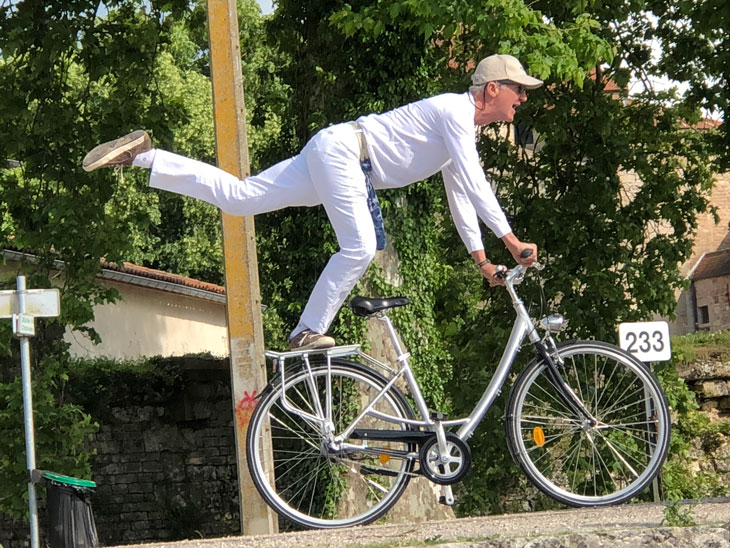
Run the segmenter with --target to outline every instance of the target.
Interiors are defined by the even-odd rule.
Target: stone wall
[[[113,420],[102,425],[96,436],[95,445],[94,479],[99,486],[92,502],[101,541],[108,545],[142,541],[222,536],[240,532],[236,458],[229,372],[225,370],[188,371],[190,379],[183,394],[167,405],[118,408],[111,409]]]
[[[677,368],[678,373],[695,393],[701,410],[705,412],[713,421],[721,420],[726,421],[730,420],[730,362],[717,359],[698,359],[689,364],[680,364]],[[690,455],[693,461],[692,467],[695,473],[702,471],[718,475],[722,485],[730,485],[730,439],[724,435],[719,435],[711,439],[695,440],[690,450]]]
[[[147,541],[226,536],[240,533],[240,519],[232,401],[227,360],[183,360],[185,390],[153,405],[112,407],[105,413],[91,447],[96,452],[92,467],[92,478],[98,485],[91,500],[100,541],[104,546]],[[4,548],[23,548],[28,546],[28,524],[4,518],[0,513],[0,545]],[[41,512],[41,531],[46,531],[45,514]]]
[[[712,331],[718,331],[730,329],[730,276],[722,276],[718,277],[698,280],[694,282],[697,308],[706,307],[709,322],[698,325],[702,329]]]
[[[695,392],[701,411],[716,411],[719,417],[730,417],[730,362],[710,359],[698,359],[689,364],[680,364],[677,368],[678,374],[686,381],[688,386]]]
[[[704,253],[730,248],[730,235],[728,231],[728,224],[730,220],[730,173],[716,174],[716,179],[710,198],[710,205],[717,208],[718,223],[710,210],[697,216],[698,223],[692,255],[690,259],[682,266],[682,273],[687,275]]]

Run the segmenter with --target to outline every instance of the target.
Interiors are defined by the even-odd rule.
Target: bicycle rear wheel
[[[312,365],[312,375],[299,364],[286,379],[286,405],[283,401],[280,379],[273,381],[263,394],[252,415],[247,438],[248,466],[255,485],[262,497],[284,519],[280,527],[287,530],[292,524],[306,528],[332,528],[368,524],[381,517],[396,503],[409,482],[414,462],[409,453],[417,458],[417,450],[410,444],[394,441],[385,442],[350,438],[342,441],[357,447],[333,452],[329,446],[332,434],[328,432],[324,420],[329,399],[331,407],[333,434],[339,434],[377,397],[387,382],[381,375],[361,365],[333,358],[329,371],[325,364]],[[413,411],[400,391],[392,387],[375,404],[373,410],[360,421],[356,428],[384,430],[408,430],[408,425],[384,420],[383,414],[398,418],[413,419]],[[268,435],[270,431],[273,450],[273,463],[267,459]]]
[[[570,506],[607,506],[627,501],[645,489],[659,472],[667,454],[670,434],[670,417],[666,399],[655,377],[646,366],[618,347],[594,341],[564,343],[558,346],[558,352],[565,362],[560,371],[567,383],[596,420],[594,425],[567,405],[545,373],[546,366],[543,360],[537,360],[528,365],[515,383],[508,402],[506,426],[510,450],[515,461],[535,485],[548,496]]]

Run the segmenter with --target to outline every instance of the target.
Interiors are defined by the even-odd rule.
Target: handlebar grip
[[[524,248],[520,254],[520,257],[524,259],[530,257],[532,254],[532,249],[528,248]]]

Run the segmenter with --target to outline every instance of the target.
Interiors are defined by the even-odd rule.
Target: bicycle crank
[[[472,463],[472,459],[470,447],[454,433],[449,432],[445,434],[447,451],[443,456],[440,452],[438,442],[434,436],[421,446],[419,455],[420,467],[420,472],[431,481],[440,485],[450,485],[461,481],[469,471]]]

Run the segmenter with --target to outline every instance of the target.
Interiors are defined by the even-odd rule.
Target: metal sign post
[[[60,301],[58,289],[35,290],[27,291],[25,276],[17,276],[17,291],[0,291],[0,318],[12,318],[13,330],[14,335],[19,338],[20,346],[23,397],[24,407],[24,422],[26,453],[26,460],[29,480],[28,485],[30,518],[31,548],[39,548],[39,534],[36,491],[35,484],[32,479],[32,473],[36,468],[31,377],[30,352],[30,337],[35,335],[34,317],[54,317],[60,314]]]
[[[647,322],[626,322],[619,324],[619,346],[650,367],[652,362],[671,360],[672,356],[670,335],[668,321],[649,321]],[[652,483],[654,502],[660,502],[663,498],[662,474],[661,470]],[[654,412],[650,405],[649,395],[645,391],[646,415],[651,417]]]

